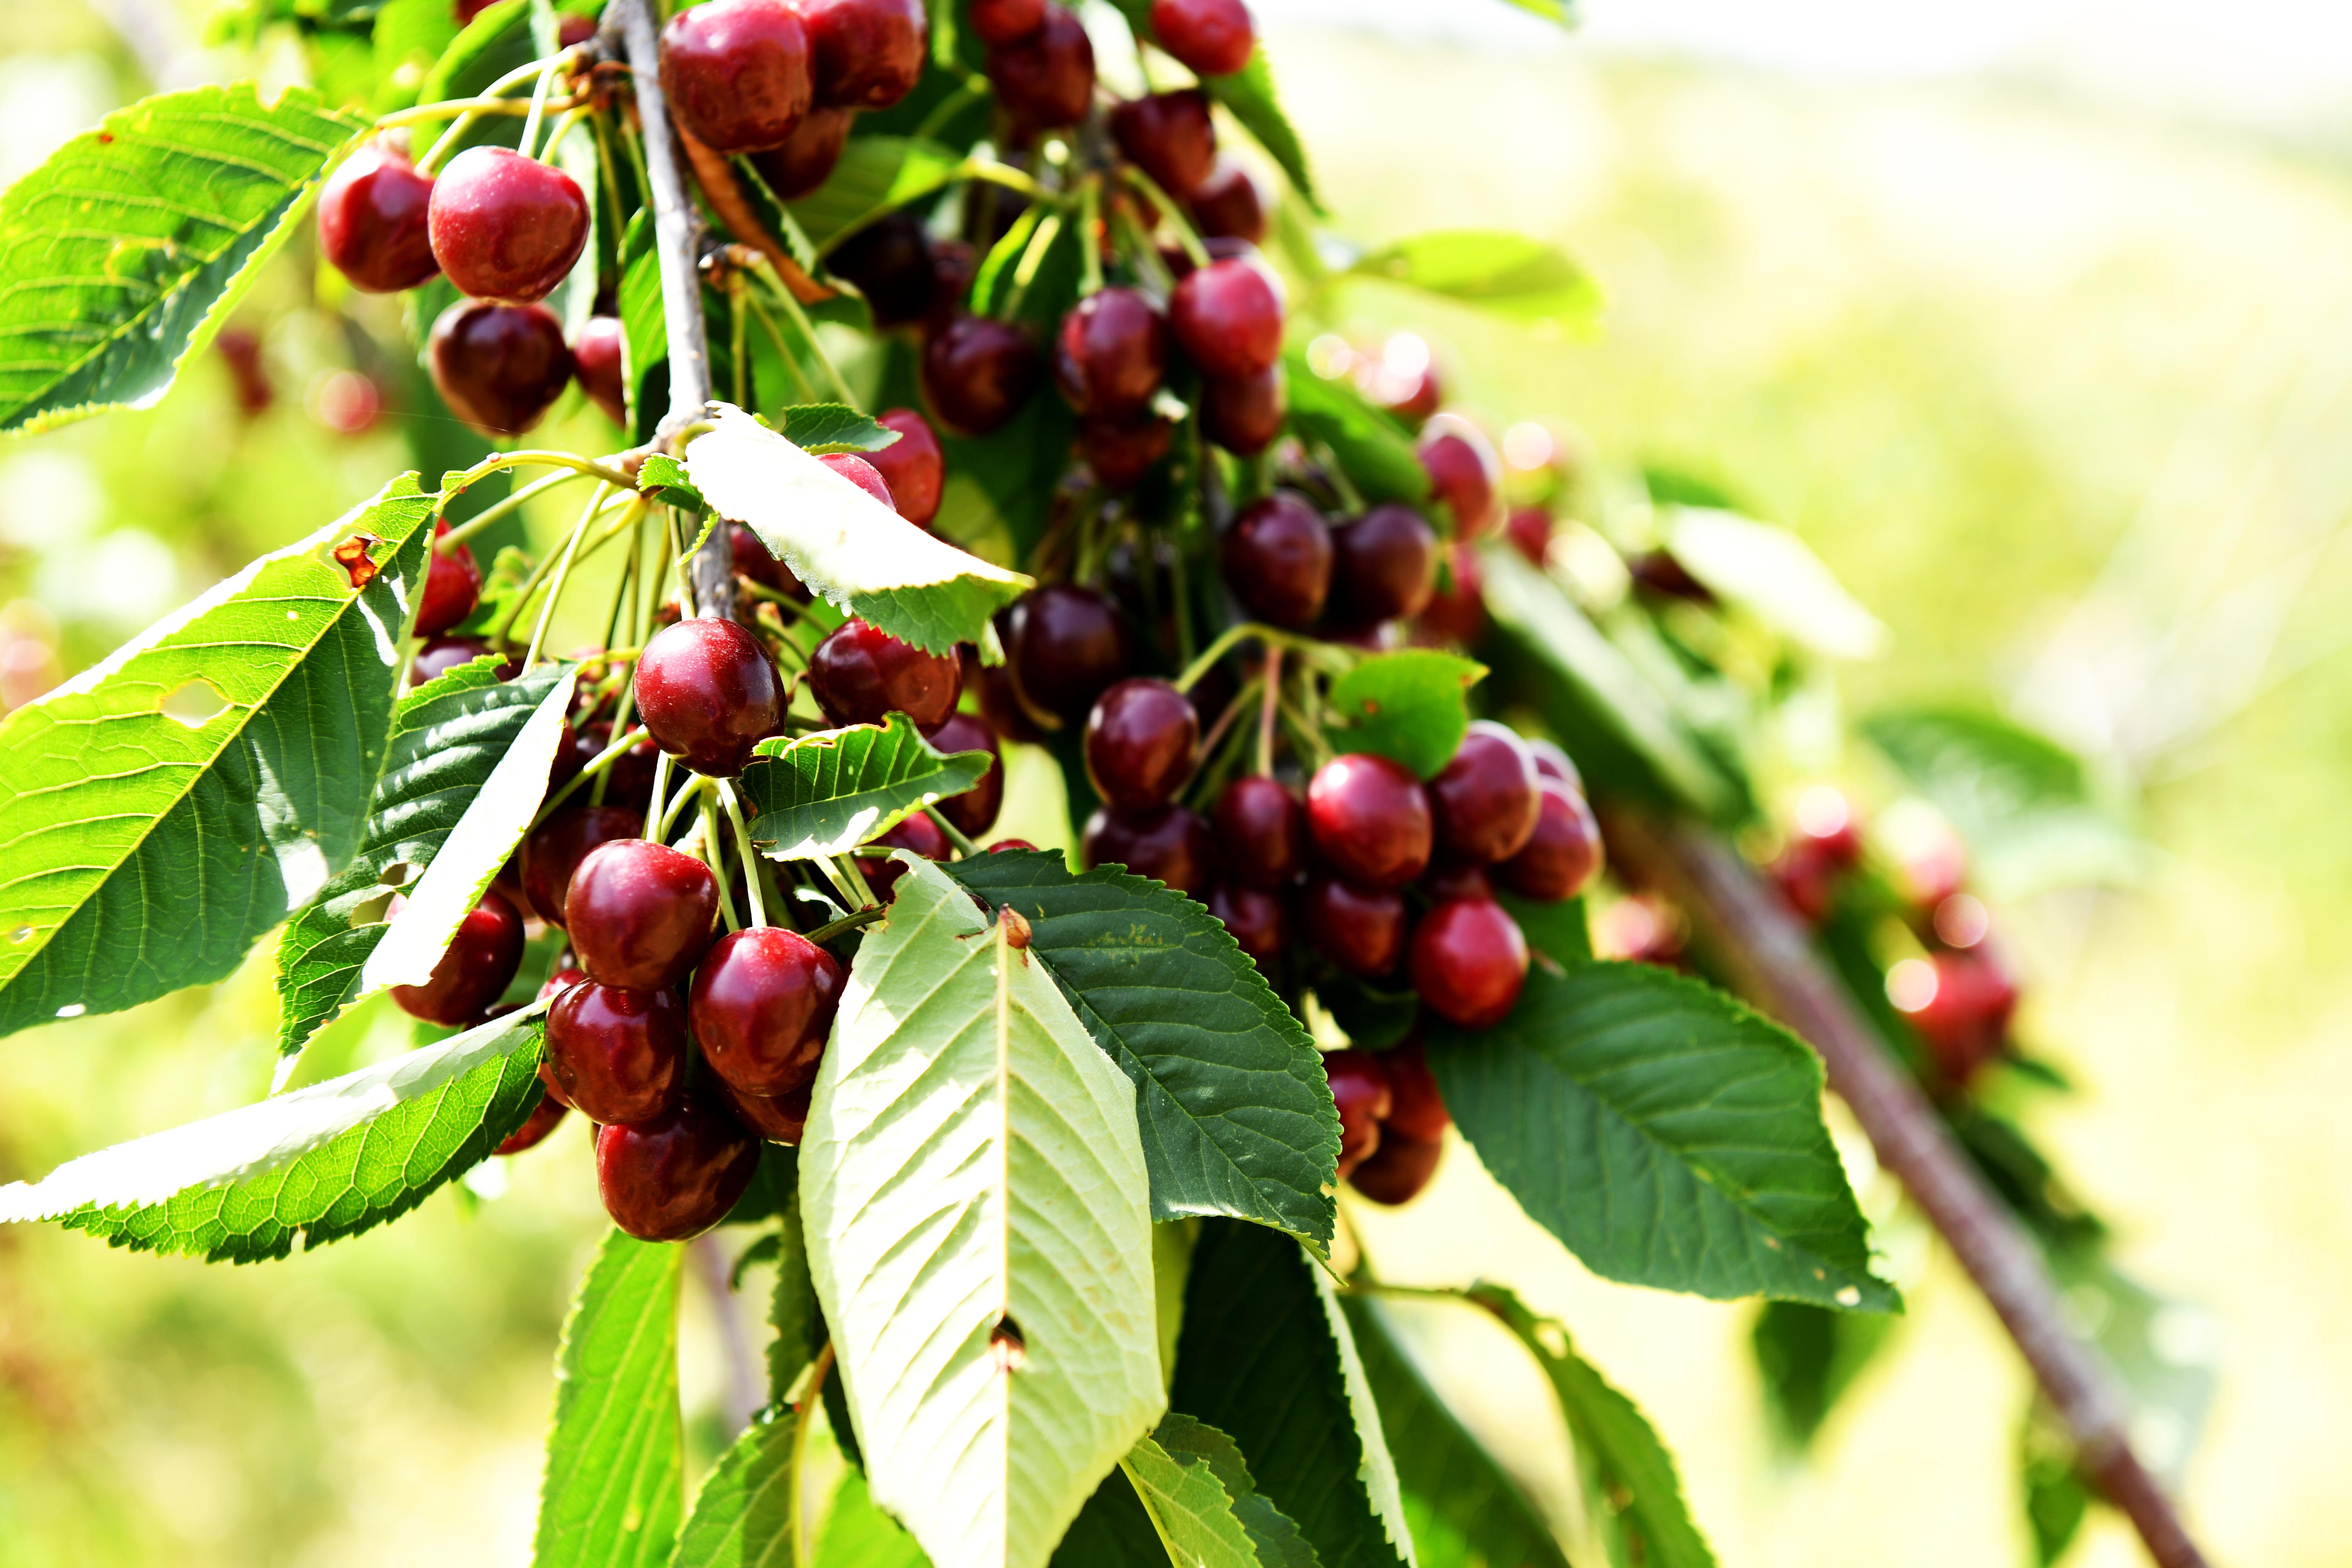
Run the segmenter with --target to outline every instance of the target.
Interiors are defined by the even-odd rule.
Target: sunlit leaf
[[[1461,656],[1428,649],[1405,649],[1367,658],[1336,679],[1329,690],[1330,740],[1338,751],[1379,753],[1402,764],[1425,780],[1433,777],[1454,756],[1469,726],[1466,690],[1486,674],[1484,667]]]
[[[873,838],[924,806],[971,789],[992,763],[985,751],[942,755],[929,744],[904,713],[891,712],[883,725],[862,725],[761,742],[741,777],[742,795],[759,812],[750,825],[752,840],[767,855],[781,861],[841,854]]]
[[[1372,501],[1425,502],[1431,494],[1429,478],[1402,427],[1372,405],[1347,381],[1317,375],[1305,353],[1294,352],[1286,359],[1290,422],[1307,442],[1326,447],[1355,487]]]
[[[1419,235],[1394,241],[1360,258],[1349,270],[1354,276],[1431,293],[1532,325],[1589,332],[1596,321],[1603,300],[1591,276],[1559,247],[1507,230],[1454,230]]]
[[[1868,659],[1885,651],[1888,629],[1844,589],[1824,563],[1790,531],[1721,510],[1679,506],[1663,509],[1664,541],[1675,562],[1721,600],[1742,606],[1796,645],[1830,658]]]
[[[827,250],[871,220],[943,187],[952,177],[962,161],[952,149],[924,139],[863,135],[850,140],[824,186],[789,206],[793,216],[820,251]]]

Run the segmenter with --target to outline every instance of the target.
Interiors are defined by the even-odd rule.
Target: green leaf
[[[1324,378],[1315,373],[1302,351],[1286,356],[1290,423],[1307,443],[1325,445],[1355,487],[1370,500],[1424,504],[1431,495],[1430,479],[1402,426],[1369,403],[1348,381]]]
[[[310,900],[360,849],[371,795],[387,752],[400,641],[423,569],[432,498],[418,495],[413,473],[329,527],[262,559],[150,628],[95,667],[0,721],[0,1034],[58,1017],[120,1011],[190,984],[226,978],[261,935]],[[331,552],[362,535],[376,574],[360,589]]]
[[[1653,1568],[1714,1568],[1714,1556],[1688,1514],[1673,1459],[1638,1407],[1578,1355],[1564,1329],[1555,1321],[1538,1318],[1507,1290],[1481,1285],[1469,1297],[1489,1310],[1525,1344],[1552,1381],[1581,1464],[1598,1484],[1588,1489],[1588,1496],[1606,1500],[1604,1506],[1588,1510],[1597,1528],[1617,1535],[1615,1559]]]
[[[1366,1049],[1384,1049],[1402,1042],[1420,1023],[1419,995],[1409,988],[1393,990],[1377,987],[1352,975],[1338,973],[1316,979],[1316,994],[1350,1043]]]
[[[1742,606],[1776,632],[1800,647],[1828,658],[1868,660],[1885,650],[1888,629],[1843,587],[1819,557],[1791,531],[1719,509],[1676,506],[1661,509],[1664,541],[1675,562],[1723,601]]]
[[[1354,1295],[1343,1300],[1370,1387],[1391,1445],[1420,1568],[1481,1568],[1489,1563],[1507,1563],[1518,1568],[1568,1568],[1567,1560],[1550,1529],[1499,1464],[1452,1412],[1400,1342],[1384,1304]]]
[[[1556,901],[1535,900],[1500,889],[1496,890],[1496,900],[1511,915],[1532,949],[1567,968],[1593,961],[1588,910],[1582,898]]]
[[[415,90],[460,33],[452,7],[436,0],[387,0],[377,13],[371,41],[375,83],[373,107],[380,111],[394,110],[416,102]]]
[[[821,1350],[824,1335],[809,1267],[798,1194],[795,1189],[782,1213],[779,1230],[775,1234],[778,1279],[772,1295],[768,1322],[775,1333],[768,1352],[771,1404],[781,1406],[786,1403],[793,1387]]]
[[[992,765],[988,752],[977,751],[944,755],[929,745],[904,713],[891,712],[883,725],[856,725],[791,739],[776,738],[761,742],[742,774],[740,792],[759,813],[750,825],[752,841],[772,858],[785,860],[839,855],[875,837],[921,808],[971,788]]]
[[[790,1568],[797,1557],[792,1535],[793,1492],[801,1473],[794,1463],[799,1422],[793,1411],[784,1408],[757,1422],[740,1436],[703,1482],[668,1562],[671,1568]]]
[[[1396,1473],[1348,1322],[1322,1271],[1296,1243],[1259,1226],[1212,1220],[1203,1224],[1189,1280],[1171,1406],[1229,1435],[1245,1458],[1259,1491],[1298,1527],[1324,1568],[1383,1568],[1413,1562]]]
[[[1427,649],[1407,649],[1368,657],[1334,680],[1329,692],[1331,742],[1341,752],[1374,752],[1398,762],[1426,781],[1444,768],[1459,748],[1469,724],[1466,690],[1487,673],[1483,666],[1461,656]]]
[[[626,425],[635,443],[650,442],[667,411],[664,400],[667,383],[667,329],[651,208],[647,205],[632,216],[623,235],[617,306],[623,330]]]
[[[1131,1080],[1156,1219],[1222,1214],[1276,1227],[1322,1247],[1332,1237],[1339,1123],[1318,1054],[1303,1028],[1219,921],[1200,905],[1150,880],[1103,867],[1073,876],[1057,852],[1008,852],[955,861],[948,873],[995,908],[1012,906],[1031,926],[1030,953],[1043,963],[1095,1041]]]
[[[1870,1311],[1895,1310],[1897,1293],[1869,1271],[1868,1231],[1821,1117],[1823,1072],[1818,1056],[1791,1035],[1710,987],[1652,966],[1607,962],[1556,973],[1536,965],[1513,1015],[1491,1030],[1466,1030],[1432,1019],[1426,1056],[1454,1121],[1490,1172],[1530,1215],[1598,1273],[1613,1279],[1723,1299],[1755,1293]]]
[[[962,161],[952,149],[920,138],[861,135],[849,141],[824,185],[790,206],[790,211],[819,251],[828,251],[849,235],[884,214],[940,189],[953,178]]]
[[[934,865],[900,851],[905,867],[887,919],[866,930],[817,1079],[801,1160],[803,1213],[812,1268],[875,1500],[905,1522],[939,1568],[1032,1568],[1043,1563],[1096,1486],[1166,1409],[1157,1342],[1147,1183],[1129,1086],[1094,1047],[1039,965]]]
[[[268,104],[248,83],[159,95],[109,114],[99,130],[76,136],[0,196],[0,434],[37,430],[110,408],[150,406],[168,390],[181,365],[203,345],[293,228],[328,172],[367,130],[365,120],[331,110],[310,89],[288,89]]]
[[[2021,1496],[2036,1568],[2053,1568],[2065,1554],[2079,1533],[2095,1495],[2076,1467],[2076,1449],[2065,1431],[2038,1398],[2029,1408],[2020,1426],[2018,1452]]]
[[[1505,3],[1535,16],[1570,28],[1576,26],[1579,22],[1576,7],[1568,0],[1505,0]]]
[[[652,1568],[669,1563],[683,1513],[683,1443],[677,1370],[677,1311],[685,1247],[640,1242],[615,1229],[608,1233],[572,1303],[557,1359],[555,1399],[534,1544],[533,1568]]]
[[[1226,1434],[1189,1415],[1172,1411],[1155,1430],[1152,1440],[1174,1461],[1188,1466],[1204,1466],[1218,1479],[1234,1514],[1250,1539],[1258,1562],[1269,1568],[1317,1568],[1318,1559],[1296,1522],[1276,1507],[1258,1489],[1239,1446]]]
[[[778,426],[793,443],[811,454],[846,453],[868,453],[880,450],[900,440],[900,434],[846,405],[827,403],[788,406],[781,411]]]
[[[40,1183],[0,1186],[0,1223],[54,1219],[132,1249],[203,1255],[208,1261],[252,1262],[288,1256],[299,1241],[306,1250],[359,1233],[405,1213],[440,1185],[487,1158],[538,1104],[541,1008],[535,1007],[340,1078],[87,1155],[61,1166]]]
[[[646,456],[639,470],[637,487],[640,492],[666,504],[684,508],[697,513],[709,510],[709,504],[692,483],[684,464],[667,455],[656,453]]]
[[[1455,230],[1424,234],[1398,240],[1360,257],[1349,270],[1354,276],[1442,296],[1528,325],[1589,332],[1595,327],[1603,299],[1596,282],[1568,253],[1557,246],[1507,230]]]
[[[910,1532],[875,1505],[863,1470],[852,1469],[835,1493],[814,1558],[818,1568],[929,1568],[929,1561]]]
[[[1203,79],[1201,84],[1213,100],[1223,106],[1276,162],[1299,194],[1320,210],[1302,142],[1281,107],[1265,51],[1262,44],[1254,48],[1250,60],[1240,72]]]
[[[277,985],[281,1013],[278,1048],[282,1058],[298,1053],[314,1031],[368,992],[362,974],[391,927],[382,920],[388,896],[436,858],[487,796],[494,801],[507,758],[548,753],[537,777],[542,792],[571,684],[569,667],[549,666],[505,683],[498,679],[499,659],[490,655],[447,672],[405,697],[395,710],[389,748],[359,853],[286,927],[278,942]],[[543,734],[528,735],[532,717],[551,706],[554,722],[540,721]],[[488,865],[493,876],[504,858]]]
[[[1161,1562],[1194,1568],[1312,1568],[1318,1560],[1296,1525],[1256,1491],[1238,1447],[1230,1437],[1191,1417],[1173,1413],[1123,1459],[1066,1541],[1055,1560],[1076,1568],[1108,1568],[1125,1560],[1150,1568]]]
[[[991,565],[937,539],[740,410],[720,404],[713,430],[696,438],[686,452],[689,474],[722,517],[745,523],[805,584],[846,614],[862,616],[888,634],[932,652],[947,653],[967,640],[987,650],[997,646],[990,617],[1034,584],[1031,578]]]
[[[428,103],[478,95],[502,76],[530,62],[534,57],[530,0],[495,0],[472,16],[425,77],[419,89],[418,101]],[[520,143],[519,125],[507,134],[507,145]],[[419,142],[420,153],[429,143]],[[468,139],[458,146],[476,144]],[[492,121],[508,117],[484,116]]]
[[[1843,1312],[1794,1301],[1769,1301],[1759,1313],[1750,1337],[1774,1436],[1785,1448],[1798,1453],[1808,1447],[1835,1404],[1888,1337],[1895,1321],[1891,1316]]]

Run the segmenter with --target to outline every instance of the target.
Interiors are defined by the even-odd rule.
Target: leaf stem
[[[607,487],[600,484],[568,537],[561,561],[550,583],[545,600],[524,658],[524,669],[528,670],[540,655],[555,608],[578,551],[579,544],[590,523],[596,516],[607,493]]]
[[[621,756],[633,748],[645,736],[646,731],[639,727],[630,729],[583,766],[576,775],[559,789],[551,793],[531,821],[530,828],[534,830],[558,810],[571,795],[583,786],[602,778]]]
[[[981,853],[977,846],[940,811],[936,805],[926,805],[923,809],[931,821],[939,827],[962,857],[969,858]]]
[[[437,553],[447,553],[496,521],[551,489],[587,477],[576,472],[565,471],[544,477],[517,490],[436,539],[433,547]]]
[[[819,926],[806,933],[807,940],[820,946],[848,932],[876,922],[887,915],[887,906],[873,904]]]

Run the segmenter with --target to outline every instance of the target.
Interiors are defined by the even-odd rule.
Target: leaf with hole
[[[1403,764],[1425,782],[1443,769],[1458,750],[1470,722],[1465,693],[1487,672],[1482,665],[1457,655],[1428,649],[1405,649],[1365,658],[1333,681],[1328,695],[1328,740],[1341,752],[1374,752]]]

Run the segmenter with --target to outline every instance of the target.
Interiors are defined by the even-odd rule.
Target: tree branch
[[[1638,878],[1660,884],[1688,912],[1739,990],[1813,1045],[1826,1063],[1829,1082],[1870,1137],[1880,1163],[1898,1177],[1993,1308],[2077,1446],[2078,1466],[2102,1495],[2127,1515],[2159,1568],[2205,1568],[2206,1561],[2165,1490],[2130,1446],[2127,1400],[2098,1352],[2067,1327],[2042,1254],[1984,1184],[1917,1086],[1904,1073],[1817,956],[1808,931],[1730,847],[1700,827],[1665,825],[1625,811],[1607,815],[1609,852]]]

